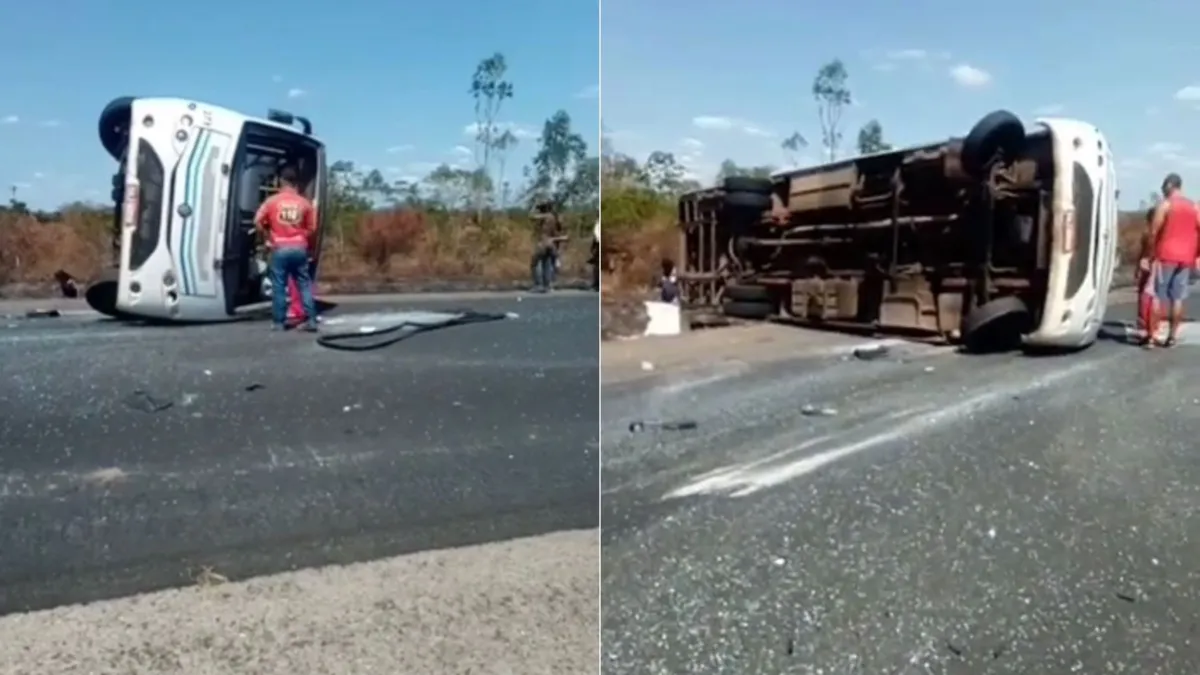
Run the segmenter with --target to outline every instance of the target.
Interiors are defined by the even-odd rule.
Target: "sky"
[[[474,110],[468,87],[477,62],[499,51],[506,56],[515,97],[505,103],[499,119],[520,138],[508,162],[508,179],[515,181],[535,150],[542,122],[560,108],[570,113],[575,128],[598,153],[599,22],[597,0],[535,0],[431,2],[387,2],[383,0],[296,0],[286,4],[220,0],[192,3],[150,3],[143,0],[57,0],[45,3],[2,2],[0,63],[5,63],[0,108],[0,187],[18,186],[18,198],[40,209],[78,200],[106,201],[114,166],[97,137],[97,116],[110,100],[123,95],[188,97],[256,116],[276,107],[309,117],[332,158],[382,170],[388,178],[418,177],[440,163],[469,163]]]
[[[820,128],[810,86],[820,65],[838,57],[845,63],[855,103],[844,114],[843,154],[851,154],[859,126],[877,118],[889,143],[911,145],[965,135],[976,120],[994,109],[1009,109],[1031,124],[1041,115],[1086,119],[1104,131],[1118,159],[1122,206],[1134,207],[1158,187],[1167,171],[1179,172],[1195,197],[1200,191],[1200,3],[1177,1],[1109,2],[1009,0],[1000,4],[957,0],[860,0],[850,3],[785,0],[690,0],[604,0],[602,59],[603,122],[616,150],[643,159],[653,150],[672,151],[703,183],[711,183],[723,158],[743,165],[807,165],[820,156]],[[803,157],[791,158],[780,148],[780,141],[797,129],[811,142]]]

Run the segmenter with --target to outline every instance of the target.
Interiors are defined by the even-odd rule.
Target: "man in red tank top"
[[[289,166],[282,169],[279,176],[280,189],[260,206],[255,217],[256,226],[267,239],[272,249],[270,267],[272,278],[272,330],[282,330],[286,327],[288,304],[287,292],[288,282],[294,280],[300,293],[306,320],[303,328],[308,331],[316,331],[316,311],[309,262],[309,240],[316,227],[315,211],[311,202],[298,192],[298,176],[295,169]]]
[[[1157,206],[1151,225],[1151,236],[1154,243],[1154,258],[1153,262],[1156,308],[1152,315],[1145,346],[1151,347],[1164,313],[1169,316],[1169,336],[1162,346],[1174,346],[1183,315],[1184,304],[1190,283],[1191,271],[1196,267],[1200,250],[1200,212],[1192,201],[1183,196],[1181,178],[1173,173],[1167,176],[1163,184],[1164,200]]]

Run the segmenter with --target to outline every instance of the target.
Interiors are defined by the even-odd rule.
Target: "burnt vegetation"
[[[519,94],[502,53],[480,60],[466,89],[473,112],[474,134],[471,160],[463,165],[441,164],[418,180],[394,180],[377,169],[366,169],[348,161],[333,162],[321,286],[352,292],[420,285],[427,281],[485,285],[527,282],[533,231],[528,215],[531,202],[550,200],[561,208],[570,239],[564,251],[564,274],[569,277],[585,278],[592,227],[599,204],[599,161],[565,109],[552,113],[533,136],[502,124],[506,103]],[[13,187],[8,204],[0,207],[0,287],[6,295],[56,293],[55,272],[62,270],[83,281],[97,277],[111,262],[112,205],[76,202],[52,211],[31,210]],[[536,148],[528,166],[514,167],[510,162],[513,152],[524,143]]]

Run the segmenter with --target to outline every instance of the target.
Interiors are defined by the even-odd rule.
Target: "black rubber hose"
[[[390,346],[420,333],[457,326],[503,320],[509,317],[506,313],[492,313],[469,310],[452,310],[444,313],[456,315],[442,322],[436,323],[405,321],[367,330],[359,330],[327,333],[323,332],[317,337],[317,344],[326,348],[343,351],[360,352],[375,350]]]

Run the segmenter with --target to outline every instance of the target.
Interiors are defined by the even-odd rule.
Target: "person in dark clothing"
[[[60,269],[54,275],[55,280],[58,284],[63,297],[68,298],[78,298],[80,293],[78,284],[74,278],[68,273]]]
[[[679,287],[675,264],[670,258],[663,258],[661,262],[662,275],[659,281],[660,297],[660,301],[666,303],[678,304],[679,300]]]
[[[535,246],[531,261],[531,271],[533,291],[542,292],[550,290],[553,284],[557,266],[558,246],[567,239],[559,215],[551,202],[537,203],[531,215],[535,228]]]

